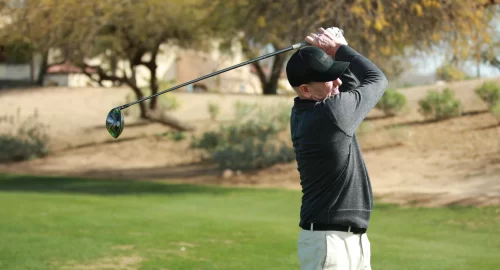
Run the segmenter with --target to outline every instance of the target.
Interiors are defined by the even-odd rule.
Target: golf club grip
[[[292,46],[293,49],[299,49],[306,46],[310,45],[312,44],[310,44],[305,41],[302,42],[298,43],[297,43],[293,45]],[[340,32],[343,36],[344,32],[343,29],[340,29]]]

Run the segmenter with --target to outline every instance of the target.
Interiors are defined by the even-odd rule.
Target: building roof
[[[67,61],[63,63],[50,66],[47,70],[47,74],[59,74],[64,73],[62,74],[77,73],[83,73],[81,68],[73,64],[68,61]],[[95,73],[96,71],[95,69],[91,68],[86,68],[86,72],[91,73]]]

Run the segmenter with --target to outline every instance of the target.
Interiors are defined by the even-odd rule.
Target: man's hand
[[[312,33],[308,35],[305,39],[306,42],[321,49],[330,56],[334,56],[337,51],[341,45],[346,45],[348,44],[339,28],[335,27],[325,29],[323,28],[319,28],[317,33]]]

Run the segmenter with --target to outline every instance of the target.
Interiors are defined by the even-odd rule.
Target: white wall
[[[37,80],[40,73],[41,64],[43,60],[43,55],[39,53],[35,53],[32,60],[33,66],[33,76],[34,80]]]
[[[31,69],[29,64],[0,64],[0,79],[5,80],[31,80]]]
[[[98,84],[89,79],[86,75],[82,74],[47,74],[44,79],[44,85],[52,85],[54,84],[58,86],[77,87],[81,87],[98,86]]]
[[[46,74],[44,78],[44,86],[50,85],[53,86],[53,85],[60,86],[68,86],[69,81],[68,76],[67,74]]]
[[[71,87],[81,87],[98,86],[98,83],[95,82],[90,79],[84,74],[69,74],[68,77],[68,86]]]

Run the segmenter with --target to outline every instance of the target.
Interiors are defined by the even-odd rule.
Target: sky
[[[436,52],[425,58],[416,57],[410,61],[416,66],[415,71],[423,74],[427,74],[435,72],[436,68],[443,64],[445,57],[443,52]],[[480,67],[480,71],[481,77],[495,77],[500,76],[500,69],[489,65],[482,64]],[[477,72],[476,62],[471,62],[469,63],[465,63],[463,68],[465,69],[464,71],[470,75],[475,76]],[[500,35],[500,18],[494,18],[493,24],[496,30],[496,33]]]
[[[410,61],[414,66],[413,71],[420,74],[424,75],[429,74],[434,74],[437,68],[443,64],[445,59],[444,55],[440,53],[435,53],[425,57],[413,57]],[[490,66],[491,65],[482,64],[480,67],[480,73],[481,77],[495,77],[500,76],[500,69]],[[477,70],[476,63],[472,62],[466,62],[463,67],[465,72],[473,77],[477,74]]]

